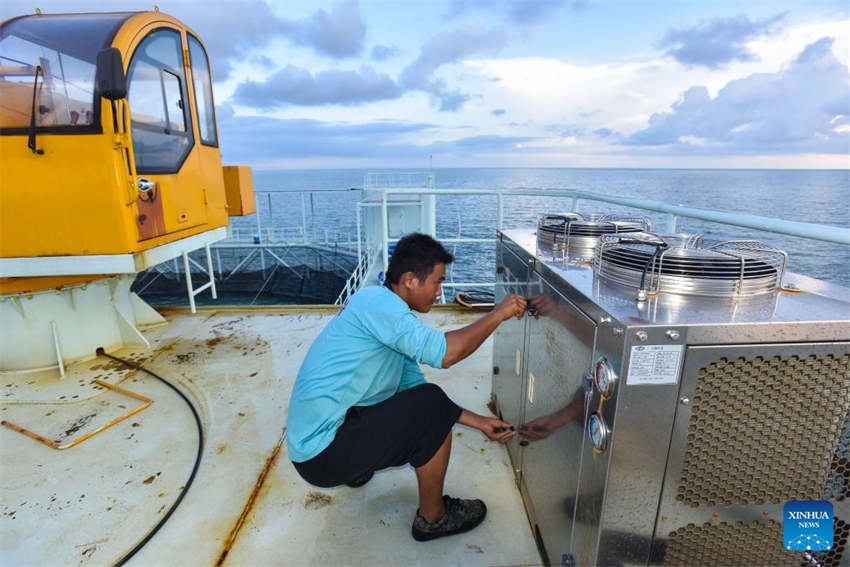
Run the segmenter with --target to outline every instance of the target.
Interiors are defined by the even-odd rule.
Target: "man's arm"
[[[442,362],[442,368],[448,368],[473,353],[483,342],[502,322],[512,317],[522,318],[526,308],[526,300],[521,296],[514,294],[509,294],[493,310],[482,317],[477,321],[463,328],[447,332],[445,336],[446,342],[446,353]]]
[[[493,417],[483,416],[462,408],[462,412],[457,423],[481,430],[489,439],[503,444],[516,435],[515,427],[511,424]]]

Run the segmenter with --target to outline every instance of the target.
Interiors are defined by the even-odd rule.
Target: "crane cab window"
[[[201,143],[205,145],[218,146],[211,78],[207,55],[203,47],[195,37],[188,35],[189,52],[193,79],[195,97],[198,115],[198,121]]]
[[[141,174],[172,173],[177,172],[194,144],[188,107],[188,101],[180,33],[169,29],[161,29],[153,32],[144,39],[133,54],[128,73],[128,101],[131,109],[132,137],[137,172]]]
[[[37,133],[81,134],[100,133],[100,97],[95,84],[95,64],[98,51],[109,46],[120,24],[133,15],[128,13],[110,13],[106,14],[69,14],[24,16],[7,21],[0,28],[0,133],[18,135],[27,132],[33,116]]]

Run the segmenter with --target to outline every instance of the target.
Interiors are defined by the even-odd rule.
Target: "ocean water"
[[[432,169],[436,188],[471,189],[574,189],[724,211],[728,211],[850,228],[850,170],[739,170],[490,168],[482,169]],[[259,196],[260,230],[272,228],[296,232],[304,220],[310,237],[342,240],[355,234],[355,209],[368,173],[423,179],[423,170],[285,170],[254,172],[254,191],[280,191],[311,190],[310,194],[277,193]],[[678,219],[677,232],[698,232],[715,239],[757,239],[788,252],[790,270],[850,287],[850,246],[846,246],[682,218]],[[496,196],[445,195],[437,197],[437,237],[493,237],[497,215]],[[504,224],[506,228],[533,227],[541,214],[570,210],[570,199],[523,195],[505,197]],[[457,258],[450,275],[455,281],[493,281],[496,246],[489,244],[465,244],[451,247]],[[664,214],[642,212],[604,203],[580,201],[580,212],[640,214],[648,217],[659,233],[667,226]],[[234,218],[234,226],[256,231],[256,217]]]

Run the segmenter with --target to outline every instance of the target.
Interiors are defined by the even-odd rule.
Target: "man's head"
[[[454,258],[438,241],[427,235],[416,232],[401,238],[397,243],[388,267],[385,284],[407,302],[411,309],[421,312],[429,311],[434,301],[441,293],[441,285],[445,278],[446,265],[454,261]]]

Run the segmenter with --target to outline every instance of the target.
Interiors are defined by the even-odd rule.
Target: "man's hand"
[[[442,364],[442,368],[448,368],[457,362],[464,359],[477,349],[490,334],[503,322],[512,317],[522,318],[526,308],[526,300],[521,296],[514,294],[510,294],[491,311],[472,324],[446,333],[446,352]]]
[[[536,419],[520,426],[520,434],[529,440],[534,441],[547,438],[561,425],[553,415],[548,415]]]
[[[480,430],[491,440],[504,443],[516,435],[515,427],[510,423],[491,417],[476,414],[467,410],[463,409],[458,420],[459,423]]]
[[[481,421],[478,425],[478,428],[491,440],[501,443],[505,443],[516,435],[515,427],[511,424],[495,418],[481,416]]]
[[[526,308],[526,300],[522,296],[515,294],[508,294],[494,309],[495,312],[499,313],[502,321],[508,320],[512,317],[519,319],[524,315]]]

